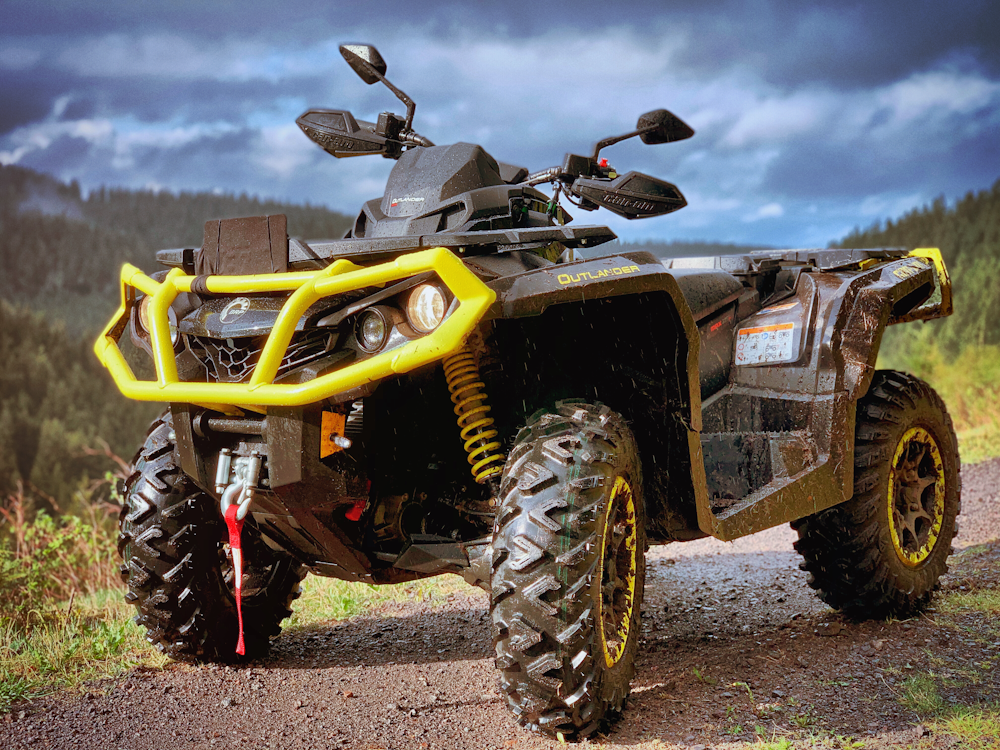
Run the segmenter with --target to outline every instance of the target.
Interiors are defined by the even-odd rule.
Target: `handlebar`
[[[560,179],[563,175],[562,167],[556,166],[530,174],[519,184],[530,186],[554,181]]]

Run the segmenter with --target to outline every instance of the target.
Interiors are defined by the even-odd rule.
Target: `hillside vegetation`
[[[968,194],[950,208],[941,197],[928,206],[912,210],[898,219],[879,222],[864,230],[855,230],[836,245],[846,248],[901,246],[908,248],[939,247],[952,276],[955,314],[948,318],[930,322],[923,326],[901,326],[889,331],[884,348],[889,358],[919,357],[929,343],[951,357],[971,346],[1000,345],[1000,179],[990,189]]]
[[[5,365],[0,371],[0,500],[20,492],[32,506],[67,509],[79,502],[79,494],[115,466],[104,451],[129,459],[142,439],[147,425],[164,406],[125,400],[92,354],[92,342],[119,304],[118,273],[125,261],[155,271],[155,251],[161,247],[200,246],[204,222],[209,219],[280,213],[287,214],[290,234],[311,238],[343,236],[351,218],[319,207],[289,205],[242,196],[101,189],[84,198],[78,187],[20,167],[0,166],[0,359]]]
[[[1000,454],[1000,180],[991,189],[969,194],[949,207],[942,198],[895,219],[850,233],[838,246],[849,248],[899,246],[909,248],[940,247],[953,281],[954,314],[948,318],[893,327],[885,333],[878,366],[907,370],[930,382],[943,395],[958,429],[963,462],[972,462]]]
[[[204,222],[213,219],[283,213],[288,217],[288,232],[293,236],[315,239],[341,237],[351,224],[351,218],[321,207],[292,205],[249,197],[209,193],[173,193],[102,188],[83,197],[77,184],[66,185],[46,175],[15,166],[0,166],[0,298],[44,312],[48,317],[64,321],[69,334],[90,336],[104,325],[118,305],[118,272],[125,261],[149,271],[156,270],[155,250],[170,247],[201,247]]]

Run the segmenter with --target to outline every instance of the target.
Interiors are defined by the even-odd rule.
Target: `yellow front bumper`
[[[121,272],[122,300],[119,310],[95,343],[95,354],[108,369],[122,393],[131,399],[255,408],[270,406],[297,406],[320,402],[337,394],[392,375],[404,373],[441,359],[459,348],[497,296],[450,251],[439,247],[402,256],[391,262],[365,267],[341,259],[323,270],[252,276],[209,276],[204,285],[213,294],[234,295],[275,292],[291,292],[276,321],[248,383],[181,382],[178,377],[174,348],[170,340],[168,309],[179,293],[190,292],[195,276],[187,275],[173,268],[162,282],[157,282],[133,266],[126,264]],[[310,306],[322,298],[372,286],[380,286],[427,271],[434,271],[459,301],[457,308],[432,334],[301,384],[279,384],[273,383],[298,321]],[[156,376],[156,381],[138,381],[118,346],[139,291],[152,297],[149,307],[150,337]]]

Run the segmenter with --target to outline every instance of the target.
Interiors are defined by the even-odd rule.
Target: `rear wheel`
[[[801,567],[810,573],[810,583],[825,603],[858,618],[910,615],[927,605],[941,575],[945,573],[960,504],[959,454],[952,424],[944,404],[932,388],[915,377],[892,371],[879,371],[875,377],[867,395],[857,402],[854,497],[845,503],[794,523],[800,537],[794,546],[805,557]]]
[[[134,461],[133,471],[126,484],[120,523],[118,550],[123,559],[121,574],[129,589],[125,598],[137,608],[136,623],[146,629],[148,640],[171,657],[184,660],[234,661],[240,658],[235,653],[238,631],[231,560],[225,549],[226,529],[215,500],[194,486],[179,467],[175,457],[171,416],[167,414],[155,422]],[[272,551],[248,524],[243,529],[243,573],[242,592],[246,659],[264,655],[271,637],[280,633],[280,622],[291,614],[290,605],[299,594],[299,581],[305,576],[302,567],[291,558]]]
[[[492,593],[491,611],[497,667],[501,670],[500,685],[517,720],[528,728],[569,739],[586,737],[622,711],[629,693],[639,635],[644,575],[645,536],[641,470],[635,441],[623,418],[604,406],[562,401],[553,413],[536,415],[518,436],[502,477],[501,500],[493,542]]]

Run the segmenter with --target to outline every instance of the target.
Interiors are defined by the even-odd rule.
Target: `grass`
[[[80,689],[90,680],[115,677],[137,666],[160,669],[170,661],[149,645],[141,629],[132,622],[134,609],[125,603],[120,589],[110,589],[74,599],[70,610],[68,602],[32,610],[20,621],[5,617],[0,620],[0,713],[7,711],[15,701],[43,696],[61,689]],[[457,576],[443,576],[421,581],[379,587],[324,578],[310,577],[303,583],[304,595],[296,602],[295,613],[285,624],[287,629],[300,629],[327,622],[344,620],[362,614],[371,614],[395,604],[417,601],[432,605],[446,603],[450,597],[469,590],[469,586]]]
[[[939,715],[945,708],[944,702],[938,691],[936,681],[930,673],[921,673],[907,678],[901,686],[902,693],[899,700],[904,707],[912,711],[922,718]]]
[[[900,703],[926,722],[934,735],[956,737],[959,741],[958,746],[972,750],[1000,750],[1000,713],[995,706],[947,706],[939,692],[937,681],[932,674],[925,673],[912,676],[903,683]]]
[[[357,615],[376,612],[395,604],[417,601],[433,605],[446,603],[449,597],[469,591],[470,587],[459,576],[440,576],[401,584],[376,586],[365,584],[346,582],[330,578],[308,577],[303,584],[303,593],[294,606],[295,613],[285,625],[289,628],[301,628],[324,622],[344,620]]]
[[[750,750],[795,750],[795,745],[787,738],[779,738],[772,740],[766,740],[760,739],[754,744],[750,746]]]
[[[1000,750],[1000,712],[994,709],[981,710],[963,709],[935,723],[935,727],[939,733],[947,734],[957,737],[960,742],[959,746],[971,750]]]
[[[984,676],[972,667],[959,668],[953,665],[944,676],[931,671],[912,674],[902,684],[899,700],[902,705],[916,714],[932,731],[933,735],[954,737],[958,741],[956,746],[973,750],[1000,750],[1000,707],[993,705],[950,705],[942,695],[942,689],[964,685],[975,686]],[[1000,615],[1000,591],[988,587],[979,588],[973,582],[969,591],[953,590],[942,596],[936,602],[938,626],[964,632],[969,636],[982,638],[987,632],[996,633],[995,623]],[[985,547],[976,547],[962,552],[962,557],[973,559],[985,551]],[[992,660],[977,664],[986,670],[986,674],[992,674]],[[946,663],[937,663],[939,669]]]
[[[952,592],[940,599],[938,606],[940,611],[951,614],[966,611],[972,611],[994,616],[1000,615],[1000,591],[993,589],[981,589],[967,592]]]
[[[61,688],[76,689],[91,680],[118,676],[134,666],[162,667],[168,660],[149,646],[140,630],[131,622],[132,610],[124,602],[120,591],[105,591],[75,599],[71,611],[67,605],[55,610],[34,610],[23,624],[8,618],[0,619],[0,712],[6,711],[14,701],[42,696]]]
[[[969,347],[955,358],[940,350],[929,336],[921,336],[922,346],[894,348],[890,346],[878,361],[878,368],[892,368],[907,371],[928,382],[939,394],[947,406],[956,430],[963,463],[970,464],[1000,456],[1000,346]],[[911,352],[908,356],[893,352],[905,350]]]

